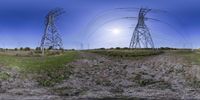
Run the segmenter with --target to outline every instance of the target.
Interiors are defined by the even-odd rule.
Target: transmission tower
[[[154,48],[154,45],[153,40],[151,36],[150,32],[146,24],[145,25],[145,20],[147,20],[147,18],[145,18],[145,16],[150,10],[151,12],[151,9],[141,8],[139,12],[138,18],[138,22],[133,33],[133,36],[132,36],[129,48]]]
[[[59,34],[57,29],[55,23],[57,17],[64,13],[64,10],[60,8],[56,8],[52,10],[46,15],[45,20],[45,29],[44,34],[42,38],[40,47],[41,47],[43,55],[44,53],[44,49],[58,49],[63,48],[62,40],[60,34]]]

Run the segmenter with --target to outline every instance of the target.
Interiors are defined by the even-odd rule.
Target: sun
[[[112,33],[118,35],[116,34],[120,34],[121,30],[117,28],[115,28],[111,30]]]

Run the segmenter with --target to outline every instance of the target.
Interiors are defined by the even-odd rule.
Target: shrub
[[[17,48],[13,49],[16,51],[19,49]]]
[[[25,46],[24,51],[30,51],[31,50],[30,47],[26,47]]]
[[[20,47],[21,52],[23,49],[23,47]]]
[[[105,50],[105,48],[100,48],[100,50]]]
[[[10,78],[10,74],[5,72],[0,72],[0,80],[8,80]]]
[[[53,48],[53,46],[51,46],[47,49],[50,50],[54,49]]]
[[[122,48],[125,50],[126,50],[130,49],[127,47]]]
[[[116,47],[117,50],[122,49],[120,47]]]
[[[34,50],[39,51],[42,49],[40,47],[35,47],[37,48]]]
[[[109,49],[113,50],[115,48],[112,47]]]

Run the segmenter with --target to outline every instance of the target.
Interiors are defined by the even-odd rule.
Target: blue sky
[[[0,0],[0,47],[6,48],[25,47],[30,47],[34,48],[40,44],[41,37],[44,32],[44,18],[48,11],[56,7],[60,7],[65,9],[66,14],[62,15],[56,23],[58,29],[62,37],[64,46],[66,48],[74,48],[79,49],[82,42],[86,49],[90,44],[90,48],[107,47],[118,47],[116,46],[124,47],[129,46],[130,39],[135,26],[138,20],[120,20],[108,21],[116,17],[124,16],[128,16],[137,17],[137,11],[129,12],[117,11],[111,9],[120,8],[134,7],[138,8],[143,7],[147,7],[153,9],[157,9],[166,10],[174,15],[161,14],[157,13],[149,13],[147,17],[159,19],[170,24],[174,28],[171,28],[167,25],[159,22],[147,21],[146,23],[150,30],[156,46],[187,47],[200,48],[200,36],[199,32],[200,22],[200,2],[197,0],[154,0]],[[116,34],[112,31],[117,29],[119,32]],[[93,19],[97,16],[102,16],[95,20]],[[180,32],[174,31],[176,30]]]

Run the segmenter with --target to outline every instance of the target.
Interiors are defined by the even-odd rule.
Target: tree
[[[23,47],[20,47],[21,52],[23,49]]]
[[[34,50],[39,51],[42,49],[40,47],[35,47],[37,48]]]
[[[49,46],[48,50],[52,50],[53,48],[53,46]]]
[[[117,50],[122,49],[120,47],[116,47]]]
[[[17,48],[13,49],[16,51],[19,49]]]
[[[25,47],[24,50],[26,51],[30,51],[30,47]]]

